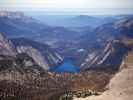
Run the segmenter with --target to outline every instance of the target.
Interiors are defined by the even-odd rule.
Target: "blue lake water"
[[[60,72],[58,73],[63,72],[68,72],[75,73],[80,71],[79,68],[80,67],[75,66],[70,59],[64,59],[64,61],[60,64],[51,68],[50,71],[55,72]]]

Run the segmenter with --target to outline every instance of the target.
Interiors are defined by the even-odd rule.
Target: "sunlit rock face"
[[[89,53],[88,52],[88,56],[86,56],[84,61],[82,62],[80,67],[85,70],[88,69],[93,69],[108,70],[118,70],[123,58],[125,57],[123,56],[127,53],[128,49],[124,44],[119,42],[120,41],[115,42],[117,41],[112,41],[114,42],[110,42],[105,45],[105,47],[103,47],[103,49],[96,50]]]
[[[5,34],[0,33],[0,55],[2,55],[15,56],[16,54],[16,52],[10,40],[7,39],[4,35]]]
[[[23,38],[20,38],[16,39],[12,39],[12,41],[16,47],[18,53],[25,53],[29,55],[40,67],[41,65],[43,69],[47,70],[52,66],[54,66],[61,62],[63,59],[59,54],[51,49],[50,48],[48,45],[43,44],[30,40]]]

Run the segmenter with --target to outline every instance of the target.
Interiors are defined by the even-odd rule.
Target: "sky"
[[[131,11],[133,8],[133,0],[0,0],[0,9],[5,10],[16,10],[29,11],[33,10],[31,11],[36,11],[40,10],[40,11],[57,12],[85,12],[90,10],[91,9],[101,10],[101,9],[106,11],[107,13],[108,11],[105,10],[110,9],[126,9],[131,12]],[[126,10],[125,12],[127,12]]]

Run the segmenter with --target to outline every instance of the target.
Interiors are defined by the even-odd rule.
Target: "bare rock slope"
[[[102,95],[96,96],[92,96],[85,98],[74,98],[74,100],[133,100],[133,51],[132,51],[127,54],[129,55],[127,55],[122,63],[120,72],[117,73],[110,81],[109,86],[108,84],[109,90],[105,91]]]

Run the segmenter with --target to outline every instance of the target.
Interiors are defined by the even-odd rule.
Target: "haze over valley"
[[[55,0],[56,1],[60,1],[60,3],[55,2],[51,0],[46,2],[40,0],[37,2],[30,0],[29,2],[23,1],[19,1],[7,2],[7,0],[1,3],[2,7],[0,7],[0,99],[3,100],[106,100],[107,98],[110,100],[129,100],[133,99],[132,79],[133,79],[132,69],[133,65],[132,61],[133,59],[133,17],[131,1],[129,0],[121,2],[121,4],[113,0],[109,3],[106,2],[102,4],[98,6],[97,0],[84,1],[79,0],[75,3],[65,1]],[[94,8],[91,8],[91,4],[93,4]],[[66,8],[69,4],[71,8]],[[9,6],[10,3],[14,6]]]

